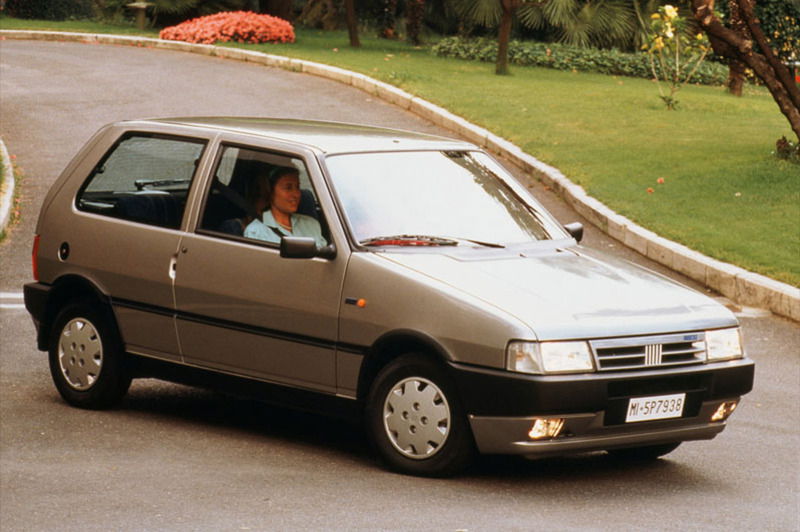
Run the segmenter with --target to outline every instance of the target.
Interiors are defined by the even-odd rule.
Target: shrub
[[[647,54],[637,53],[625,53],[614,50],[605,50],[572,46],[555,43],[545,43],[529,41],[510,41],[509,46],[509,62],[516,65],[544,67],[567,71],[589,72],[652,79],[652,72]],[[495,40],[487,39],[465,39],[457,37],[448,37],[433,46],[433,53],[439,56],[490,62],[494,62],[497,54],[497,44]],[[727,78],[727,66],[718,63],[705,62],[696,70],[691,82],[709,85],[723,85]]]
[[[296,41],[293,27],[288,21],[268,15],[242,11],[235,12],[224,12],[197,18],[163,29],[159,35],[161,39],[184,41],[194,43],[212,44],[218,42],[263,43],[267,42],[280,43],[290,43]]]
[[[64,20],[69,19],[85,19],[94,17],[93,0],[6,0],[5,5],[5,12],[8,16],[24,19]]]
[[[776,149],[774,153],[776,157],[796,164],[800,164],[800,140],[796,143],[789,140],[783,135],[776,143]]]
[[[705,33],[700,32],[692,35],[686,18],[680,15],[676,7],[668,4],[658,8],[658,12],[651,14],[651,32],[648,40],[642,47],[648,54],[653,75],[658,87],[660,97],[668,109],[675,109],[679,101],[674,97],[683,85],[692,81],[695,73],[701,66],[711,47]],[[662,87],[662,81],[668,87],[669,95]]]

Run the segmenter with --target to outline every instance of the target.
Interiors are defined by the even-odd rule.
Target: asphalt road
[[[17,296],[30,276],[30,247],[38,209],[49,185],[81,145],[100,126],[116,119],[187,115],[258,115],[352,121],[446,134],[425,121],[342,85],[308,76],[220,59],[140,48],[59,43],[1,41],[0,46],[0,133],[22,170],[22,217],[0,249],[0,530],[272,530],[295,529],[484,530],[511,529],[618,530],[799,530],[800,327],[795,323],[757,313],[742,313],[747,350],[757,362],[755,391],[748,395],[721,436],[710,442],[687,443],[666,458],[650,465],[621,465],[600,454],[534,461],[486,456],[464,475],[447,481],[412,478],[386,472],[374,461],[358,428],[320,417],[268,407],[261,404],[151,380],[136,381],[121,408],[104,412],[81,411],[65,406],[50,382],[45,355],[35,349],[33,327]],[[588,227],[585,243],[664,271]],[[519,174],[563,223],[581,219],[535,182]]]

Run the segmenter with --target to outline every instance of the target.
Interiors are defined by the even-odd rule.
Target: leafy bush
[[[194,43],[212,44],[216,42],[264,43],[268,42],[279,43],[290,43],[295,41],[294,28],[288,21],[269,15],[243,11],[225,12],[197,18],[164,29],[159,33],[160,39],[184,41]]]
[[[24,19],[67,20],[68,19],[86,19],[94,17],[93,0],[6,0],[5,5],[5,12],[8,16]]]
[[[639,53],[625,53],[614,50],[606,50],[578,47],[553,43],[544,43],[528,41],[510,41],[508,54],[510,63],[519,65],[544,67],[567,71],[591,72],[652,79],[652,72],[647,55]],[[495,62],[497,53],[497,44],[495,40],[487,39],[465,39],[457,37],[448,37],[433,46],[433,53],[439,56],[490,62]],[[710,85],[723,85],[727,78],[727,66],[718,63],[705,62],[697,69],[690,82]]]
[[[789,140],[783,135],[776,143],[776,149],[774,153],[776,157],[796,164],[800,164],[800,142],[795,143]]]

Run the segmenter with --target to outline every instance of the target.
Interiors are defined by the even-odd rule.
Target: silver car
[[[177,118],[118,122],[102,128],[69,164],[44,200],[32,252],[35,282],[25,285],[25,303],[37,327],[39,349],[48,351],[52,379],[66,402],[82,408],[106,408],[120,401],[134,377],[156,377],[253,396],[272,402],[363,421],[373,446],[389,467],[405,473],[436,476],[455,474],[479,452],[539,456],[603,450],[623,458],[652,459],[674,450],[682,441],[715,438],[753,382],[754,363],[745,356],[736,317],[715,301],[646,270],[580,246],[581,224],[561,225],[489,155],[466,142],[408,132],[337,123],[251,118]]]

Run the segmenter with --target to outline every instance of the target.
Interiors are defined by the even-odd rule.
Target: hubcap
[[[450,408],[443,393],[433,382],[421,377],[411,377],[398,382],[387,395],[384,405],[384,427],[391,443],[405,457],[413,459],[424,459],[435,455],[443,446],[449,434],[451,426]]]
[[[75,318],[68,322],[62,330],[59,342],[59,362],[61,371],[67,383],[73,388],[80,391],[85,391],[92,387],[100,373],[103,360],[103,351],[101,339],[92,323],[82,318]]]

